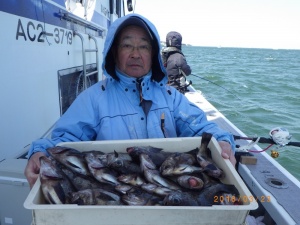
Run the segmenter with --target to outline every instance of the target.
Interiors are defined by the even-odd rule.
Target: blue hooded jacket
[[[98,140],[116,140],[135,139],[185,137],[200,136],[204,132],[212,133],[215,138],[219,141],[223,140],[229,142],[234,150],[234,140],[231,134],[220,129],[215,123],[207,121],[205,113],[174,88],[167,85],[168,79],[166,73],[160,54],[160,39],[157,31],[153,24],[145,18],[137,14],[130,14],[116,20],[111,26],[108,31],[103,52],[103,59],[102,68],[106,79],[98,82],[80,94],[65,113],[61,117],[57,122],[50,139],[45,138],[34,141],[31,146],[28,155],[29,158],[35,152],[46,152],[46,149],[54,146],[60,142],[71,142]],[[142,20],[149,30],[153,38],[153,48],[155,53],[152,60],[152,68],[150,72],[144,76],[141,84],[143,99],[153,102],[148,112],[144,111],[140,104],[140,96],[136,83],[136,78],[127,76],[121,73],[115,66],[114,58],[112,52],[112,48],[116,36],[126,23],[133,18]],[[164,117],[164,127],[161,125]]]

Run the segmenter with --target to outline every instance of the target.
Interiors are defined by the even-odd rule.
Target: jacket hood
[[[182,41],[182,37],[181,34],[175,31],[172,31],[168,33],[166,37],[166,46],[169,47],[175,47],[181,50]]]
[[[152,60],[152,75],[151,79],[160,82],[163,78],[167,78],[165,69],[163,65],[160,53],[161,49],[160,42],[160,38],[158,33],[155,27],[149,20],[142,16],[138,14],[132,13],[134,14],[129,14],[123,17],[119,18],[113,22],[108,30],[107,36],[105,42],[103,53],[103,58],[102,69],[105,76],[114,78],[115,80],[119,80],[119,79],[115,71],[115,67],[116,63],[114,58],[112,48],[116,42],[116,38],[121,30],[127,26],[132,25],[136,25],[144,28],[147,32],[152,40],[153,44],[153,48],[154,52]]]

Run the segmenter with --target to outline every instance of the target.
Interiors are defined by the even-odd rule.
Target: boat
[[[297,201],[294,200],[299,197],[300,191],[300,181],[292,175],[273,158],[259,146],[259,141],[258,137],[254,138],[242,138],[246,136],[237,126],[233,124],[219,111],[209,102],[205,98],[202,93],[195,89],[191,86],[189,90],[185,95],[190,101],[195,103],[199,107],[206,112],[208,120],[216,122],[220,127],[232,133],[236,138],[236,144],[238,148],[236,150],[236,157],[238,161],[242,155],[251,157],[250,161],[244,163],[238,162],[237,167],[237,171],[253,195],[248,198],[254,198],[259,204],[259,208],[250,213],[256,218],[263,217],[264,224],[284,224],[288,225],[293,224],[299,224],[300,220],[297,215]],[[261,136],[261,143],[272,143],[268,137],[267,139]],[[250,150],[260,152],[257,154],[251,154]],[[293,145],[295,146],[299,146],[299,141]]]
[[[133,10],[132,0],[16,0],[1,2],[0,7],[0,17],[2,25],[2,33],[0,37],[1,53],[1,74],[2,86],[0,90],[2,98],[2,105],[0,121],[1,127],[0,184],[0,224],[4,225],[9,224],[22,225],[31,224],[32,218],[32,212],[22,206],[30,190],[26,179],[23,173],[27,162],[26,156],[31,142],[38,138],[48,137],[56,121],[66,110],[79,93],[100,80],[102,72],[99,65],[102,60],[102,51],[107,30],[112,22],[118,18]],[[220,127],[233,133],[237,138],[236,142],[239,147],[239,157],[248,156],[252,162],[238,162],[236,170],[251,192],[251,196],[244,196],[258,202],[258,209],[252,210],[249,215],[255,218],[263,217],[264,224],[300,224],[300,218],[297,208],[298,199],[300,199],[300,182],[264,151],[254,156],[248,152],[249,148],[260,151],[259,141],[245,138],[243,131],[239,130],[238,125],[233,124],[204,97],[201,92],[190,85],[189,90],[185,95],[189,100],[205,111],[208,119],[217,123]]]

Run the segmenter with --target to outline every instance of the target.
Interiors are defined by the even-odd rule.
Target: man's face
[[[150,39],[146,31],[142,28],[138,26],[129,26],[124,28],[121,32],[118,42],[117,48],[116,63],[119,70],[129,76],[138,78],[143,76],[147,74],[150,70],[152,65],[152,48]]]

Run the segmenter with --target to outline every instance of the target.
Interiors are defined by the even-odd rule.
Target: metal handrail
[[[98,73],[99,69],[99,63],[98,48],[97,41],[95,37],[89,34],[88,37],[89,35],[89,39],[93,39],[95,43],[96,57],[96,70]]]
[[[73,31],[73,35],[75,36],[76,35],[80,37],[82,45],[82,53],[83,67],[84,85],[84,89],[87,89],[87,76],[89,76],[97,72],[98,72],[99,68],[98,54],[98,50],[97,41],[95,37],[94,37],[89,34],[89,39],[93,39],[95,43],[95,49],[85,49],[84,44],[84,39],[82,35],[78,32],[77,31]],[[86,71],[86,52],[95,52],[96,54],[96,71],[94,71],[90,73],[87,74]]]

